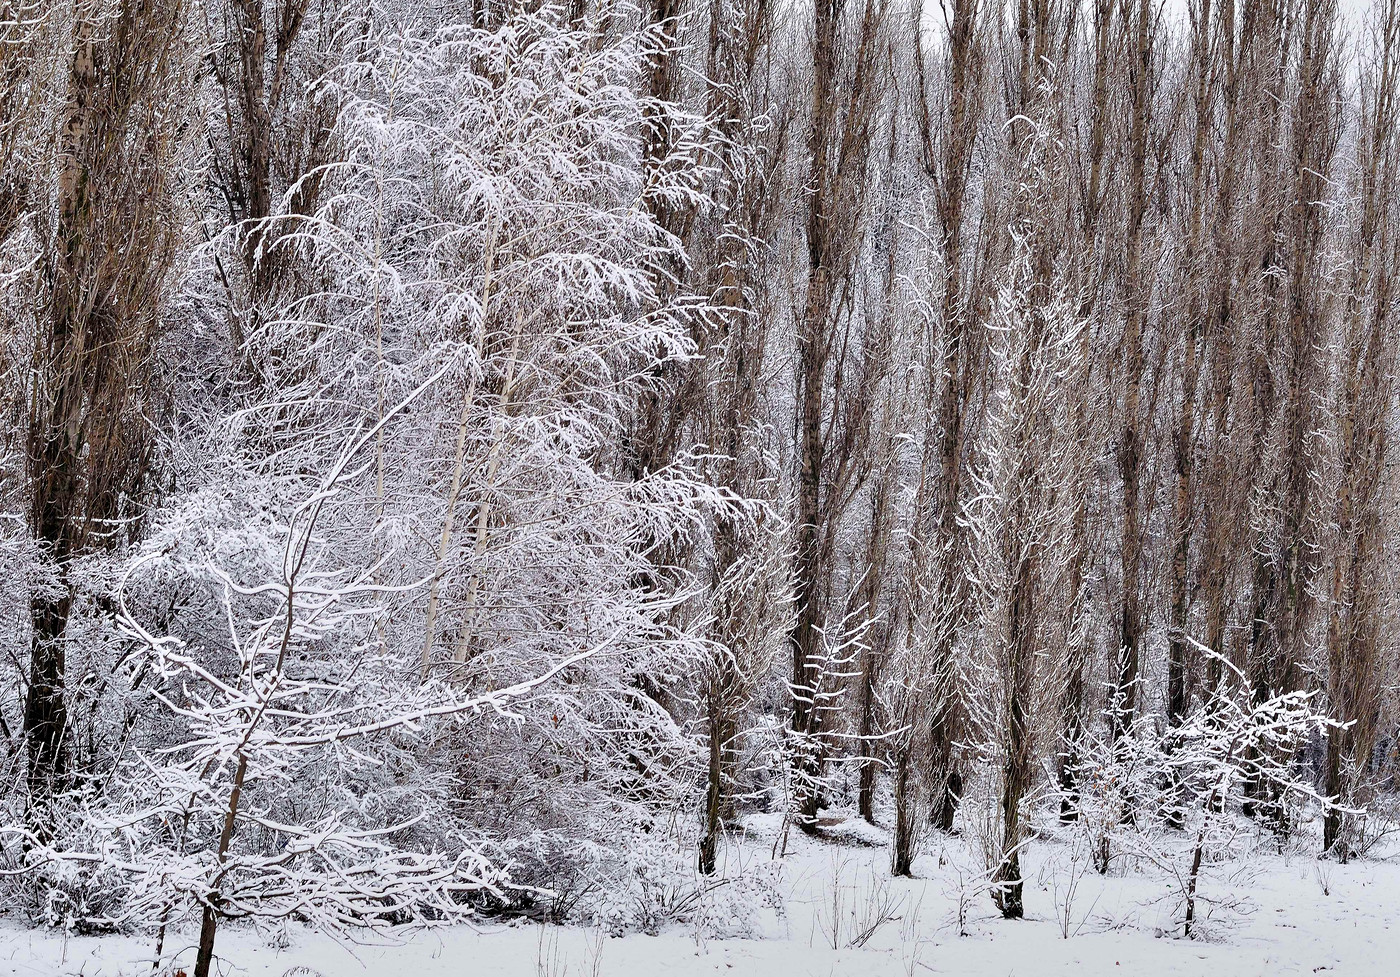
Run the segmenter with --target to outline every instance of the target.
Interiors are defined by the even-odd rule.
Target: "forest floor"
[[[720,974],[746,977],[899,977],[928,974],[1015,977],[1070,975],[1242,977],[1318,974],[1345,977],[1389,977],[1400,972],[1400,859],[1368,859],[1337,866],[1301,852],[1281,853],[1266,838],[1237,860],[1212,864],[1202,882],[1204,923],[1199,939],[1181,939],[1171,872],[1160,859],[1121,856],[1106,877],[1094,872],[1069,834],[1043,832],[1025,848],[1025,920],[1002,921],[978,883],[981,856],[974,843],[951,837],[930,844],[914,866],[918,879],[889,879],[885,833],[850,819],[817,841],[792,833],[779,884],[785,909],[754,910],[758,939],[716,939],[698,925],[673,923],[656,934],[609,938],[602,930],[523,923],[422,931],[403,942],[339,944],[313,933],[292,931],[274,942],[249,930],[226,928],[218,937],[222,977],[309,977],[369,977],[660,977]],[[0,977],[110,977],[151,974],[151,941],[127,936],[82,937],[0,923]],[[750,860],[768,858],[778,824],[758,817],[731,850]],[[187,967],[193,951],[185,951],[175,963]]]

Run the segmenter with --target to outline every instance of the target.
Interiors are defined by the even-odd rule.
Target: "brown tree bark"
[[[933,188],[938,237],[936,243],[943,278],[935,336],[929,338],[929,348],[942,354],[927,365],[924,410],[931,421],[914,502],[910,578],[905,587],[915,601],[926,583],[934,606],[910,611],[911,623],[930,612],[937,624],[928,631],[931,674],[936,684],[929,723],[927,784],[933,826],[946,833],[952,829],[963,787],[954,751],[960,716],[954,646],[961,624],[968,616],[964,534],[958,524],[965,481],[965,422],[980,362],[976,341],[976,298],[969,295],[964,268],[968,261],[965,224],[973,157],[987,108],[984,81],[988,22],[981,4],[973,0],[957,0],[948,7],[946,54],[941,75],[932,86],[927,76],[931,58],[923,45],[923,7],[916,4],[911,16],[917,84],[921,161]],[[913,801],[913,790],[898,794],[897,800]],[[912,854],[896,858],[907,863]]]
[[[864,228],[869,165],[879,105],[890,79],[883,0],[867,0],[847,28],[844,0],[815,0],[812,96],[807,143],[805,292],[798,315],[796,345],[796,527],[793,564],[795,622],[790,633],[792,706],[791,729],[806,745],[798,763],[799,787],[795,801],[797,823],[806,831],[815,831],[815,818],[821,799],[814,786],[824,766],[823,715],[816,698],[822,686],[822,644],[830,609],[830,587],[837,529],[871,467],[865,441],[891,354],[889,343],[861,341],[848,302],[855,258]],[[860,349],[859,363],[849,350]]]
[[[1081,299],[1077,315],[1086,322],[1083,356],[1088,364],[1091,351],[1087,346],[1101,329],[1103,283],[1107,249],[1103,245],[1106,159],[1106,130],[1110,111],[1109,89],[1115,0],[1095,0],[1093,11],[1090,117],[1082,195],[1079,217],[1079,252],[1072,265],[1078,270]],[[1060,822],[1072,823],[1078,819],[1080,743],[1086,724],[1086,670],[1091,666],[1087,624],[1086,566],[1091,556],[1089,520],[1092,493],[1088,479],[1075,500],[1071,531],[1068,604],[1075,619],[1066,647],[1066,672],[1061,709],[1061,745],[1057,760],[1057,780],[1061,796]],[[1096,422],[1088,395],[1077,403],[1075,429],[1091,437]]]
[[[1127,147],[1129,167],[1126,188],[1128,214],[1125,238],[1125,324],[1120,348],[1121,420],[1116,459],[1121,484],[1122,522],[1119,557],[1121,577],[1117,631],[1118,665],[1110,718],[1110,739],[1115,740],[1125,732],[1135,717],[1145,621],[1142,603],[1142,575],[1145,528],[1143,519],[1144,487],[1142,479],[1148,422],[1143,401],[1145,366],[1145,334],[1150,283],[1144,272],[1146,242],[1144,225],[1150,188],[1148,181],[1148,139],[1154,92],[1153,35],[1154,8],[1145,0],[1137,0],[1133,14],[1123,16],[1124,41],[1132,53],[1127,62],[1128,93],[1131,100],[1131,119]]]
[[[123,499],[138,489],[144,473],[146,424],[137,411],[145,391],[145,365],[158,327],[165,277],[173,258],[177,230],[168,224],[173,149],[184,111],[183,16],[179,3],[157,8],[127,0],[98,22],[99,12],[75,4],[72,49],[54,187],[54,222],[44,246],[45,295],[34,352],[34,389],[28,428],[29,529],[55,567],[59,587],[32,593],[30,679],[24,714],[30,796],[38,808],[71,783],[65,679],[67,628],[73,601],[67,573],[74,558],[119,536],[113,523]]]
[[[709,442],[721,455],[712,468],[714,480],[744,498],[758,491],[752,434],[759,411],[769,320],[765,305],[764,257],[774,215],[774,203],[769,192],[772,166],[762,134],[748,127],[752,100],[760,98],[766,70],[762,63],[771,38],[772,14],[768,0],[751,0],[738,6],[711,4],[707,65],[713,84],[707,111],[719,134],[719,155],[723,179],[717,190],[717,208],[708,233],[697,234],[696,274],[708,290],[716,309],[707,366],[697,372],[709,391],[702,418]],[[715,872],[723,821],[732,807],[733,742],[752,689],[752,659],[763,644],[772,613],[764,579],[747,581],[745,587],[732,587],[732,578],[745,564],[760,565],[768,556],[761,543],[763,528],[751,529],[724,518],[716,524],[711,590],[721,592],[714,635],[721,650],[701,681],[708,749],[703,821],[697,868],[705,875]]]
[[[1322,793],[1350,807],[1364,801],[1360,780],[1375,740],[1380,709],[1382,673],[1382,590],[1392,558],[1384,516],[1389,432],[1393,426],[1396,347],[1393,281],[1396,269],[1398,235],[1389,199],[1400,175],[1400,145],[1396,138],[1397,47],[1400,43],[1400,4],[1387,0],[1377,9],[1372,59],[1362,90],[1362,116],[1355,163],[1355,191],[1361,213],[1351,248],[1351,287],[1334,348],[1343,363],[1334,411],[1338,427],[1336,496],[1329,503],[1335,530],[1326,643],[1328,700],[1333,717],[1346,725],[1329,731],[1323,762]],[[1352,853],[1343,810],[1330,806],[1324,816],[1323,851],[1344,862]]]

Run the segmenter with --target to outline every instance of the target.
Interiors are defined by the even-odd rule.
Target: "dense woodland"
[[[1400,0],[1341,10],[1336,0],[800,0],[0,0],[0,789],[0,900],[28,919],[101,928],[200,924],[199,977],[209,974],[220,924],[290,917],[331,929],[488,913],[605,914],[618,927],[651,925],[597,899],[624,880],[735,873],[725,855],[746,814],[781,811],[785,830],[819,834],[844,817],[892,825],[891,871],[906,876],[932,831],[981,838],[993,900],[1006,917],[1022,914],[1020,857],[1037,815],[1082,828],[1107,872],[1126,832],[1169,831],[1195,841],[1191,888],[1221,817],[1248,817],[1282,837],[1317,823],[1326,858],[1360,857],[1382,826],[1397,761],[1397,351],[1400,347]]]

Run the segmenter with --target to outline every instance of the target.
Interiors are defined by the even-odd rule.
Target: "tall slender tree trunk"
[[[55,240],[52,299],[46,320],[47,331],[36,347],[36,374],[42,379],[29,432],[31,476],[31,533],[46,548],[58,571],[59,591],[36,590],[29,598],[32,634],[29,684],[24,715],[24,731],[29,748],[28,777],[31,796],[40,806],[68,781],[67,706],[65,694],[65,635],[71,604],[67,578],[68,564],[88,530],[82,505],[87,393],[84,387],[94,338],[89,333],[88,287],[93,253],[93,202],[90,197],[90,140],[100,83],[96,63],[95,26],[87,16],[76,16],[65,121],[60,135],[60,170],[57,182],[58,221]]]
[[[169,225],[169,163],[185,116],[180,5],[123,4],[105,13],[86,3],[74,3],[70,29],[72,45],[52,189],[52,225],[41,241],[41,296],[36,313],[27,436],[27,514],[30,532],[54,570],[54,586],[29,593],[31,644],[24,722],[34,829],[42,836],[49,826],[44,808],[79,772],[72,760],[66,678],[72,597],[71,562],[96,548],[131,536],[139,522],[118,523],[123,503],[140,488],[148,455],[144,449],[148,422],[136,410],[148,382],[148,361],[178,231]],[[157,90],[169,103],[159,112],[149,111]],[[113,51],[141,50],[142,58],[114,57]]]
[[[1121,356],[1123,388],[1117,460],[1122,492],[1122,529],[1120,548],[1121,587],[1117,629],[1118,666],[1110,719],[1110,737],[1116,741],[1132,723],[1137,709],[1137,691],[1145,626],[1142,605],[1142,570],[1144,541],[1142,467],[1146,451],[1146,421],[1142,399],[1145,362],[1145,336],[1148,290],[1143,271],[1145,218],[1149,189],[1147,184],[1148,130],[1152,101],[1152,20],[1155,12],[1148,0],[1138,0],[1135,16],[1123,25],[1132,46],[1128,75],[1132,105],[1127,193],[1129,210],[1126,247],[1125,288],[1127,305]]]
[[[1383,515],[1389,434],[1394,427],[1396,347],[1393,301],[1396,252],[1394,218],[1387,196],[1397,177],[1396,139],[1400,32],[1400,2],[1385,0],[1377,10],[1376,48],[1368,68],[1370,97],[1363,105],[1355,164],[1360,217],[1352,248],[1352,280],[1337,347],[1345,365],[1337,394],[1339,492],[1330,505],[1336,533],[1327,635],[1327,696],[1332,715],[1347,725],[1328,731],[1323,770],[1323,794],[1351,807],[1363,802],[1359,785],[1376,733],[1381,694],[1383,612],[1381,606],[1387,563],[1392,560]],[[1323,851],[1342,861],[1352,856],[1343,809],[1333,805],[1324,814]]]
[[[1021,805],[1031,785],[1034,763],[1031,746],[1031,722],[1029,704],[1034,692],[1036,610],[1035,605],[1036,574],[1035,557],[1027,556],[1020,560],[1013,584],[1008,628],[1009,690],[1005,720],[1007,724],[1006,756],[1002,780],[1001,813],[1002,817],[1001,860],[992,875],[994,902],[1004,918],[1017,919],[1024,917],[1023,882],[1019,854],[1022,836]]]
[[[939,234],[937,242],[943,278],[937,325],[942,359],[929,364],[925,410],[934,423],[915,501],[914,540],[920,555],[911,566],[910,592],[916,591],[929,570],[917,564],[925,557],[933,561],[931,587],[938,624],[931,631],[930,668],[936,686],[929,718],[928,771],[932,823],[941,831],[951,831],[963,789],[954,749],[960,717],[954,646],[968,603],[962,534],[958,524],[964,485],[965,418],[977,363],[972,335],[975,301],[964,294],[965,218],[972,161],[985,109],[983,86],[986,20],[976,0],[957,0],[948,7],[947,49],[940,89],[930,92],[926,74],[930,59],[924,49],[922,6],[916,6],[911,18],[918,83],[923,162],[933,186]],[[930,103],[939,97],[946,98],[946,116]]]

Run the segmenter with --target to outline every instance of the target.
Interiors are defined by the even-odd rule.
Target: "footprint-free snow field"
[[[360,943],[340,943],[295,927],[271,934],[230,927],[221,938],[219,972],[226,977],[657,977],[718,974],[760,977],[904,977],[934,974],[976,977],[1077,977],[1081,975],[1131,975],[1135,977],[1277,977],[1318,974],[1340,977],[1386,977],[1400,972],[1400,863],[1380,857],[1337,865],[1304,851],[1280,853],[1269,837],[1241,838],[1240,858],[1212,865],[1202,884],[1204,926],[1198,939],[1182,939],[1170,875],[1144,857],[1124,855],[1105,877],[1094,872],[1069,834],[1042,833],[1026,850],[1027,917],[1020,921],[1001,920],[980,884],[980,856],[964,838],[942,838],[917,859],[915,879],[891,879],[883,833],[852,821],[826,839],[814,841],[793,833],[774,884],[777,908],[752,906],[752,919],[720,918],[737,904],[712,901],[712,911],[661,925],[655,936],[634,932],[614,938],[603,928],[500,921],[409,933],[393,944],[368,936]],[[0,931],[0,977],[123,977],[152,974],[152,940],[132,935],[79,936],[6,924]],[[730,874],[766,872],[775,826],[759,817],[729,853]],[[194,951],[188,950],[154,972],[160,977],[177,973]],[[168,938],[167,953],[194,939],[188,931]],[[744,929],[748,937],[723,936]]]

